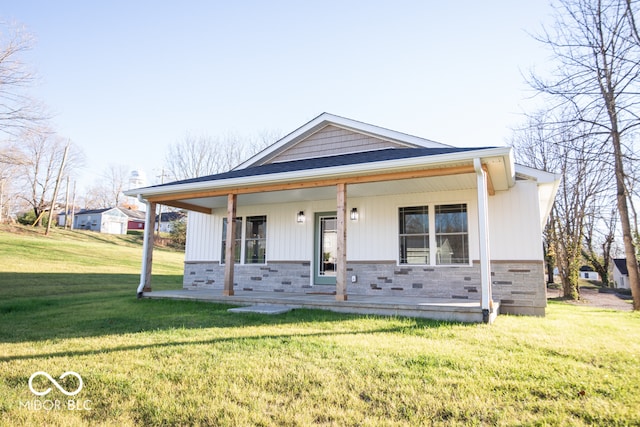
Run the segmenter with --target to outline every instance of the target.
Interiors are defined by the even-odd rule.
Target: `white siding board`
[[[540,226],[540,210],[539,206],[537,184],[532,181],[517,181],[516,185],[508,191],[497,192],[495,196],[489,197],[489,224],[491,239],[491,258],[498,260],[543,260],[541,237],[543,232]]]
[[[195,212],[189,212],[188,216],[187,233],[185,252],[185,261],[208,261],[219,260],[219,254],[221,250],[217,242],[221,242],[219,237],[221,234],[221,218],[215,215],[211,215]]]

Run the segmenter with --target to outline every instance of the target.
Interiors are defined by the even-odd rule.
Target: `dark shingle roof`
[[[76,212],[76,215],[95,214],[97,214],[105,212],[110,210],[114,208],[100,208],[102,209],[97,209],[83,210],[79,212]]]
[[[617,268],[623,276],[624,275],[628,275],[628,272],[626,263],[626,259],[613,259],[614,262]]]
[[[203,182],[272,174],[334,167],[393,160],[406,159],[416,157],[431,156],[456,153],[470,151],[481,150],[494,147],[452,148],[422,148],[388,149],[332,156],[275,163],[235,170],[223,173],[168,183],[151,187],[154,188],[171,185]]]

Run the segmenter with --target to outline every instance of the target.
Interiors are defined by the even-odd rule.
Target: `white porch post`
[[[143,240],[143,250],[142,265],[140,279],[140,283],[137,290],[137,297],[142,297],[143,292],[151,292],[151,282],[152,264],[154,240],[155,217],[156,203],[145,202],[146,204],[146,209],[145,224]]]
[[[488,324],[492,316],[493,307],[491,283],[490,251],[488,221],[488,192],[486,172],[482,168],[481,160],[477,157],[474,161],[474,167],[477,177],[478,218],[480,259],[481,281],[481,308],[483,312],[483,321]]]
[[[347,219],[346,194],[346,184],[342,183],[337,184],[337,234],[336,287],[336,301],[347,301],[347,261],[346,240],[347,236],[346,223]]]

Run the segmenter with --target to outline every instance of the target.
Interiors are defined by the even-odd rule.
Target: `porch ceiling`
[[[476,174],[469,173],[460,175],[428,177],[381,182],[357,184],[351,184],[347,186],[347,198],[352,198],[399,194],[408,194],[426,192],[435,192],[471,189],[476,188]],[[336,198],[336,186],[323,187],[242,194],[238,195],[238,205],[276,204],[300,201],[331,200]],[[222,196],[213,197],[184,199],[178,201],[210,209],[227,208],[227,196]]]

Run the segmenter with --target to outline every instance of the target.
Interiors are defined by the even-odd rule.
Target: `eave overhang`
[[[244,194],[326,187],[340,183],[351,184],[362,184],[386,181],[392,181],[465,174],[474,174],[473,159],[479,158],[488,174],[494,191],[506,190],[515,184],[515,172],[512,151],[509,147],[501,147],[465,151],[435,155],[422,156],[309,169],[216,179],[193,182],[168,184],[125,191],[128,196],[139,196],[150,201],[202,212],[211,213],[211,208],[205,199],[230,194]]]

